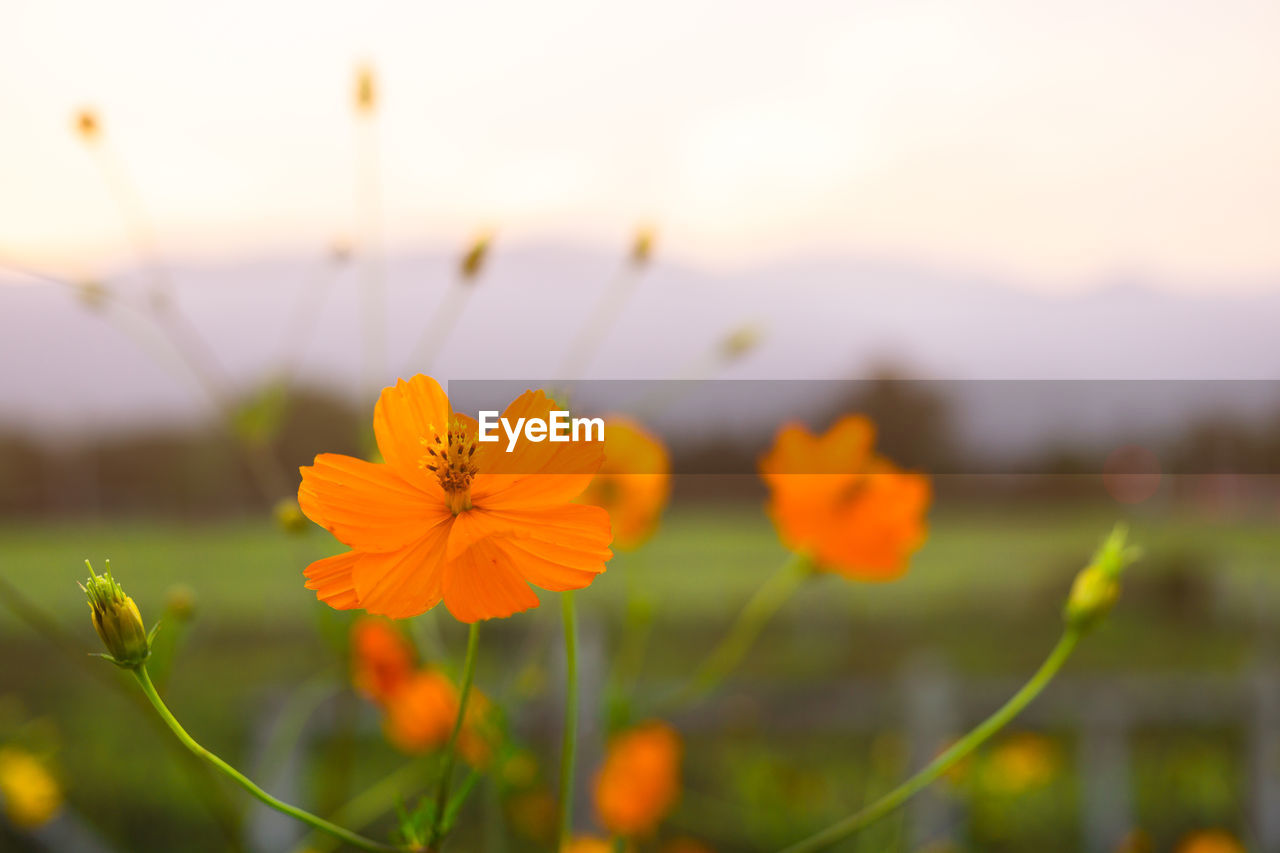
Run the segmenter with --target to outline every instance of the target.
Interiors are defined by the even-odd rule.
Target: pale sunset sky
[[[104,154],[124,167],[166,256],[199,258],[313,249],[358,235],[357,177],[363,141],[379,152],[385,242],[394,249],[456,245],[480,228],[495,227],[504,239],[622,246],[638,221],[657,224],[665,252],[701,265],[734,266],[805,254],[902,256],[937,264],[1001,271],[1035,287],[1066,288],[1125,270],[1200,289],[1233,280],[1275,286],[1280,258],[1280,3],[1243,0],[1188,2],[911,2],[714,2],[710,0],[376,3],[7,0],[0,16],[0,257],[80,277],[129,260],[128,242],[97,162],[71,130],[76,110],[91,105],[102,118]],[[354,70],[364,61],[376,68],[380,99],[373,140],[361,139],[352,108]]]

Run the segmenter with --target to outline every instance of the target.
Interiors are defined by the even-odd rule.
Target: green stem
[[[413,783],[423,772],[423,768],[418,762],[404,763],[389,774],[362,791],[332,813],[329,817],[356,828],[363,828],[389,810],[402,795],[405,788]],[[328,837],[312,834],[300,840],[293,853],[326,853],[336,847],[336,842]]]
[[[478,647],[479,621],[470,624],[457,714],[445,748],[441,773],[437,789],[436,804],[429,846],[433,850],[437,848],[444,833],[444,822],[453,770],[456,763],[457,749],[457,742],[464,723],[466,709],[473,680]]]
[[[1080,630],[1068,627],[1044,662],[1028,682],[998,710],[918,772],[896,788],[865,808],[817,833],[784,849],[781,853],[807,853],[828,847],[859,831],[897,809],[963,759],[1007,724],[1037,697],[1062,667],[1080,639]]]
[[[400,847],[379,843],[331,823],[300,808],[287,804],[269,794],[222,759],[202,746],[189,735],[169,710],[159,695],[145,666],[132,670],[146,696],[168,727],[191,752],[208,762],[238,784],[261,802],[316,829],[323,831],[359,849],[370,851],[406,851],[414,848]]]
[[[702,698],[714,690],[741,661],[767,623],[790,598],[812,571],[812,565],[808,557],[801,553],[794,553],[780,569],[761,586],[743,608],[729,631],[698,668],[692,678],[667,704],[668,708],[689,704]]]
[[[562,607],[565,643],[566,667],[566,681],[564,723],[560,767],[558,814],[558,850],[562,850],[569,842],[572,829],[572,804],[574,792],[578,707],[577,646],[577,621],[573,592],[563,592],[562,597]]]
[[[164,744],[176,750],[184,771],[189,771],[191,782],[205,802],[233,852],[245,850],[240,835],[240,817],[228,799],[223,788],[216,784],[209,769],[163,734],[163,725],[147,710],[147,703],[135,694],[114,674],[86,653],[86,649],[65,631],[60,624],[0,575],[0,602],[17,617],[67,655],[68,660],[81,667],[91,676],[110,689],[117,691],[148,723],[160,729]]]

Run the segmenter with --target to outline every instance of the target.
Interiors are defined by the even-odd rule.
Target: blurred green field
[[[173,754],[128,700],[101,682],[119,675],[83,653],[96,648],[80,590],[85,557],[99,567],[106,558],[149,620],[158,617],[176,586],[187,586],[195,595],[197,618],[179,648],[167,695],[186,726],[212,748],[250,767],[271,709],[316,683],[340,684],[346,676],[339,652],[348,618],[317,604],[299,574],[309,561],[337,550],[321,530],[290,538],[265,521],[240,519],[188,524],[138,519],[129,521],[7,524],[0,528],[3,578],[46,615],[74,646],[62,651],[7,609],[0,609],[0,723],[36,720],[55,744],[70,802],[86,821],[128,850],[226,850]],[[1280,528],[1273,515],[1226,519],[1068,504],[942,508],[933,515],[931,535],[905,579],[889,585],[862,585],[822,576],[803,589],[770,626],[731,686],[809,686],[851,678],[889,678],[924,653],[964,675],[1023,677],[1038,663],[1057,635],[1059,609],[1071,578],[1114,522],[1124,518],[1146,551],[1113,618],[1079,650],[1069,669],[1075,673],[1239,672],[1273,649]],[[770,525],[754,505],[675,505],[656,539],[641,552],[623,555],[580,597],[585,640],[603,647],[603,672],[638,598],[654,620],[639,692],[658,689],[679,678],[716,639],[751,593],[785,557]],[[673,823],[710,838],[722,849],[748,849],[764,839],[779,842],[843,813],[872,787],[886,785],[905,770],[901,744],[860,734],[769,734],[767,722],[690,739],[688,794]],[[1179,731],[1143,740],[1134,761],[1144,792],[1136,801],[1166,833],[1206,820],[1236,825],[1242,805],[1231,780],[1242,774],[1234,732]],[[499,699],[524,690],[516,676],[536,675],[532,702],[545,701],[558,653],[559,608],[547,607],[487,627],[479,683]],[[973,810],[973,831],[1023,832],[1003,845],[988,838],[980,849],[1077,850],[1075,799],[1040,791],[1037,799],[1006,806],[984,797]],[[361,728],[353,777],[333,782],[322,769],[308,775],[307,798],[329,805],[399,762],[372,725]],[[1150,786],[1170,783],[1161,768],[1186,758],[1220,783],[1202,785],[1152,799]],[[463,631],[448,617],[437,620],[451,654],[461,653]],[[740,805],[785,798],[777,814]],[[331,747],[321,742],[311,760],[323,769]],[[899,850],[900,833],[869,848]],[[1023,823],[987,813],[999,808],[1028,818]],[[551,750],[534,726],[530,735],[537,750]],[[1068,760],[1056,785],[1070,791]],[[1063,732],[1059,749],[1069,755],[1071,734]]]
[[[929,541],[915,557],[908,575],[895,583],[877,586],[829,584],[842,590],[834,599],[829,588],[814,594],[812,604],[866,609],[867,613],[915,618],[977,607],[1007,611],[1070,575],[1117,520],[1125,520],[1148,556],[1138,574],[1159,574],[1177,563],[1213,571],[1212,584],[1226,607],[1262,606],[1258,596],[1275,596],[1280,589],[1274,572],[1280,528],[1275,514],[1222,520],[1191,515],[1127,514],[1122,507],[989,505],[975,509],[941,509],[933,514]],[[192,524],[145,520],[0,524],[0,548],[3,576],[49,612],[68,620],[84,606],[74,584],[83,578],[85,558],[100,568],[107,558],[141,605],[154,609],[174,585],[187,585],[197,594],[204,617],[223,629],[276,631],[306,623],[314,605],[312,596],[301,588],[299,572],[310,561],[341,549],[318,528],[298,538],[284,536],[267,520],[232,520]],[[660,601],[664,614],[681,620],[729,616],[734,602],[748,595],[785,555],[769,523],[755,506],[676,506],[669,511],[658,536],[639,555],[619,554],[608,573],[583,596],[585,608],[620,608],[627,594],[626,574],[642,575],[644,589]],[[0,613],[0,630],[11,634],[17,627],[9,614]]]

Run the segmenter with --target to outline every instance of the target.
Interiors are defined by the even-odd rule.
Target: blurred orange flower
[[[1060,758],[1057,748],[1052,739],[1040,734],[1025,732],[1008,735],[998,744],[988,757],[983,770],[982,779],[985,788],[992,793],[1016,794],[1047,784],[1059,770]]]
[[[556,591],[584,588],[606,567],[611,536],[608,514],[599,508],[572,503],[588,485],[604,458],[598,442],[521,442],[508,454],[504,442],[479,444],[476,420],[453,413],[446,395],[435,380],[420,374],[383,390],[375,409],[374,432],[384,463],[373,463],[338,454],[320,454],[312,466],[303,467],[298,502],[306,515],[353,550],[315,562],[306,571],[307,587],[336,609],[358,608],[399,619],[417,615],[442,602],[462,622],[507,616],[539,605],[529,584]],[[513,424],[518,418],[548,418],[554,404],[540,391],[526,391],[501,414]]]
[[[664,445],[640,424],[626,417],[610,416],[605,419],[604,462],[588,488],[579,499],[581,503],[602,507],[609,513],[613,527],[615,548],[632,550],[645,542],[654,532],[670,493],[670,458]]]
[[[76,131],[81,138],[87,141],[96,141],[100,134],[101,126],[96,113],[89,109],[82,109],[75,117],[74,127]]]
[[[632,836],[647,833],[653,829],[674,805],[679,792],[679,766],[682,748],[679,736],[670,726],[658,721],[651,721],[626,731],[611,740],[604,763],[595,780],[594,791],[595,806],[602,825],[615,835]]]
[[[1181,841],[1176,849],[1178,853],[1245,853],[1245,847],[1231,834],[1223,830],[1214,829],[1195,832],[1187,836]]]
[[[801,425],[789,425],[780,431],[771,450],[761,461],[761,473],[770,490],[769,511],[785,544],[790,549],[809,553],[819,568],[861,580],[891,580],[904,573],[909,556],[922,544],[926,533],[924,516],[931,499],[931,487],[927,476],[899,471],[891,462],[873,453],[875,427],[866,417],[846,415],[824,434],[816,437]]]
[[[433,669],[424,669],[412,674],[404,684],[391,695],[386,703],[385,731],[390,742],[402,751],[411,754],[424,753],[443,746],[451,733],[459,708],[459,694],[455,685],[445,674]],[[477,767],[484,767],[491,761],[501,737],[496,710],[486,695],[473,687],[469,695],[464,723],[458,739],[458,750],[465,760]]]
[[[354,623],[351,630],[351,642],[353,658],[352,680],[355,687],[375,702],[385,705],[395,693],[410,680],[413,670],[413,650],[405,638],[390,624],[383,619],[365,618]]]
[[[442,746],[448,740],[457,714],[458,696],[452,681],[438,670],[424,669],[415,673],[388,699],[384,726],[389,740],[398,748],[407,753],[420,753]]]
[[[8,819],[14,826],[25,829],[33,829],[46,823],[57,813],[62,803],[62,792],[59,785],[42,761],[26,751],[14,746],[0,747],[0,803]]]
[[[356,77],[355,96],[354,100],[357,113],[370,113],[375,109],[377,100],[377,89],[375,73],[371,66],[365,65],[357,68]]]

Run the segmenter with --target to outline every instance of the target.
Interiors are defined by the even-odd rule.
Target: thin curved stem
[[[202,746],[189,735],[169,710],[159,695],[145,667],[141,666],[133,671],[146,696],[168,727],[191,752],[208,762],[266,805],[314,828],[329,834],[357,848],[368,851],[407,851],[415,848],[393,846],[372,840],[325,820],[302,809],[286,803],[269,794],[221,758]]]
[[[790,598],[812,571],[812,565],[808,557],[801,553],[795,553],[756,592],[744,606],[729,631],[698,668],[692,677],[664,706],[667,710],[695,702],[713,691],[741,661],[767,623]]]
[[[1057,673],[1073,651],[1081,636],[1078,629],[1068,628],[1039,669],[1003,706],[913,776],[875,802],[821,831],[784,849],[781,853],[808,853],[829,847],[893,812],[963,759],[1007,724],[1038,696]]]
[[[585,324],[580,328],[563,359],[556,378],[565,381],[577,379],[585,375],[596,354],[621,315],[622,310],[640,278],[640,271],[633,262],[628,262],[616,274],[606,287]]]
[[[466,710],[473,680],[478,647],[479,621],[471,623],[469,632],[457,713],[444,753],[442,770],[437,789],[435,810],[430,838],[430,849],[436,849],[444,833],[444,822],[451,784],[451,780],[457,756],[457,741],[464,724]]]
[[[405,788],[421,775],[424,769],[419,762],[404,763],[386,776],[366,788],[332,813],[330,817],[356,828],[363,828],[391,809],[397,799],[402,797]],[[337,845],[331,837],[312,834],[300,840],[292,853],[326,853]]]
[[[147,711],[147,704],[127,687],[125,683],[99,665],[82,646],[62,628],[60,624],[0,575],[0,603],[33,630],[48,640],[71,661],[108,688],[116,691],[151,725],[163,730],[163,724]],[[213,779],[211,771],[196,758],[169,739],[160,732],[166,746],[175,749],[183,769],[190,772],[190,780],[204,801],[232,851],[239,853],[245,849],[240,832],[240,817],[222,787]]]
[[[562,607],[565,643],[566,667],[566,682],[563,736],[560,763],[558,815],[558,849],[562,850],[568,844],[572,830],[572,820],[578,713],[577,632],[577,621],[574,597],[572,591],[562,592]]]

